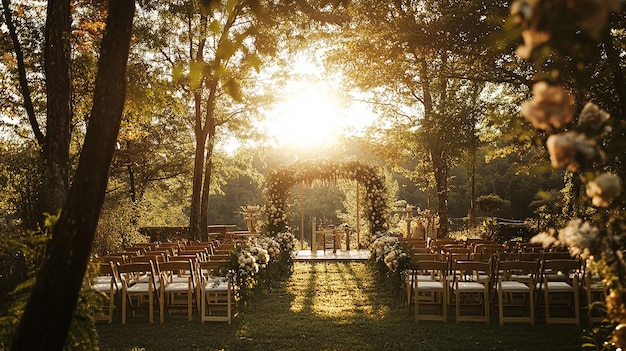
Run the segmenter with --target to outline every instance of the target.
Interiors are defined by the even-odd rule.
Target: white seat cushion
[[[417,290],[443,290],[444,288],[443,283],[441,282],[435,281],[429,280],[431,281],[420,281],[417,286]]]
[[[187,281],[183,282],[172,282],[166,285],[164,290],[166,291],[164,292],[179,291],[188,291],[189,287]]]
[[[508,292],[527,292],[531,289],[527,285],[520,282],[514,281],[504,281],[502,282],[501,283],[501,291]]]
[[[571,292],[575,289],[572,286],[565,282],[555,281],[551,281],[553,282],[548,282],[546,288],[551,292]]]
[[[485,286],[483,284],[475,282],[458,282],[458,286],[457,287],[455,283],[454,289],[458,291],[483,291],[485,290]]]

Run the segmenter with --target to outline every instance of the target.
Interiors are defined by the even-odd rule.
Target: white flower
[[[599,230],[597,227],[593,227],[587,222],[582,223],[582,219],[575,219],[568,222],[568,225],[558,231],[558,236],[559,242],[566,246],[568,246],[570,251],[573,255],[580,255],[584,258],[589,257],[590,252],[589,247],[590,249],[596,240],[599,234]]]
[[[592,200],[592,205],[599,207],[607,207],[616,198],[621,194],[622,183],[621,178],[612,174],[604,173],[587,183],[586,188],[586,193]]]
[[[542,243],[543,247],[548,247],[557,243],[557,239],[554,235],[554,231],[553,230],[550,232],[543,232],[538,234],[531,238],[530,242],[533,243]]]

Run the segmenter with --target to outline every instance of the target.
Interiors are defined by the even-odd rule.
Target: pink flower
[[[593,141],[585,138],[584,136],[572,131],[561,134],[554,134],[547,138],[546,146],[550,155],[551,165],[555,168],[566,166],[568,171],[575,172],[579,170],[580,166],[579,160],[584,159],[589,160],[598,154]]]
[[[578,125],[582,127],[589,127],[594,130],[600,130],[604,124],[611,116],[606,111],[601,109],[596,105],[590,102],[588,102],[583,109],[579,117]]]
[[[522,103],[521,107],[523,116],[536,128],[551,132],[554,128],[559,129],[571,122],[573,118],[572,107],[574,103],[573,97],[561,86],[551,86],[544,82],[539,82],[534,84],[533,89],[533,98]]]
[[[612,174],[604,173],[587,183],[586,188],[586,193],[592,200],[592,205],[599,207],[606,207],[616,198],[621,194],[622,183],[621,182],[621,178]]]
[[[518,56],[523,59],[528,59],[535,47],[539,46],[549,41],[550,37],[550,33],[543,31],[538,31],[534,29],[527,29],[522,31],[522,37],[524,41],[524,44],[519,46],[515,51]]]

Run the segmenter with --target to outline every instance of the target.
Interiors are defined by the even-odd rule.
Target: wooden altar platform
[[[369,250],[343,250],[337,249],[335,253],[331,250],[319,250],[315,251],[307,250],[300,250],[296,252],[295,261],[310,262],[337,261],[365,261],[369,259],[370,255]]]

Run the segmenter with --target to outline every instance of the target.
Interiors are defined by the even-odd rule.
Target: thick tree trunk
[[[126,86],[126,71],[135,6],[133,0],[111,0],[109,4],[107,24],[102,43],[101,56],[99,64],[94,93],[94,101],[90,121],[73,184],[70,190],[62,213],[54,229],[53,234],[48,246],[44,263],[36,281],[13,342],[12,350],[62,350],[67,336],[88,262],[92,244],[106,189],[110,167],[121,120],[124,103]]]
[[[210,162],[209,158],[212,157],[212,144],[211,147],[211,154],[209,154],[207,140],[210,145],[213,141],[215,130],[214,112],[218,86],[218,79],[214,77],[209,85],[209,94],[206,101],[204,123],[202,123],[200,116],[201,110],[200,106],[201,102],[201,94],[194,94],[196,109],[196,124],[195,128],[196,138],[196,150],[194,164],[194,169],[192,193],[192,199],[190,219],[190,238],[194,240],[208,238],[206,225],[203,226],[202,221],[206,214],[203,214],[203,187],[206,170],[205,168]],[[208,186],[207,188],[207,197],[208,195]]]
[[[45,41],[45,65],[47,104],[47,121],[45,141],[43,147],[43,156],[45,165],[44,184],[44,193],[41,199],[43,212],[54,213],[61,209],[69,187],[69,153],[71,112],[70,55],[71,17],[70,11],[70,0],[48,2]]]
[[[188,240],[196,240],[200,239],[200,235],[201,201],[201,197],[203,176],[205,159],[205,154],[206,134],[201,132],[196,134],[196,150],[194,160],[194,166],[192,188],[192,195],[190,211],[189,234]]]

